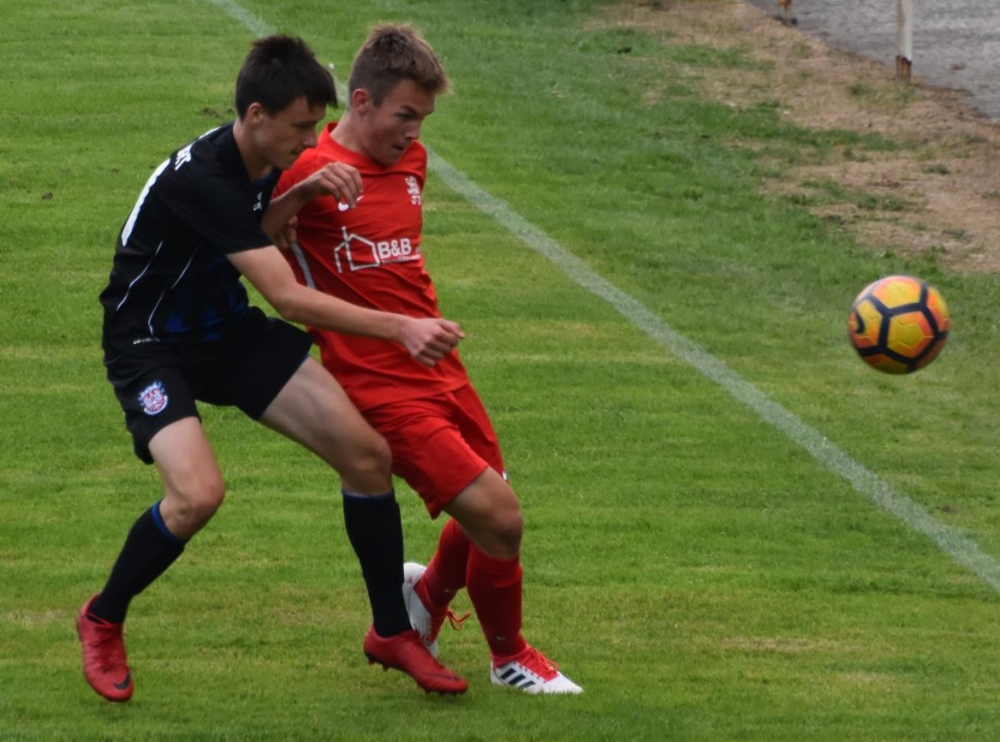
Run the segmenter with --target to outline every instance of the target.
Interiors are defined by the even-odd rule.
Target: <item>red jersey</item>
[[[327,164],[337,161],[356,167],[363,179],[363,194],[353,209],[329,196],[314,199],[298,213],[297,245],[285,253],[300,283],[360,306],[416,317],[440,317],[437,298],[421,252],[422,216],[422,192],[426,177],[427,157],[425,148],[415,140],[396,164],[386,167],[337,143],[331,135],[336,123],[331,123],[323,130],[316,148],[304,151],[292,168],[282,174],[275,193],[276,197]],[[323,365],[331,371],[359,409],[451,391],[470,382],[456,350],[430,368],[413,359],[402,345],[384,340],[309,328],[321,350]]]

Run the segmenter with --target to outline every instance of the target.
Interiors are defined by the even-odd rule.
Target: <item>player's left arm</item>
[[[273,239],[279,248],[287,248],[294,239],[295,216],[304,205],[317,197],[329,195],[353,208],[363,191],[362,178],[357,169],[341,162],[333,162],[325,165],[307,177],[301,180],[272,200],[261,221],[261,226],[265,233]]]
[[[418,318],[362,307],[299,284],[288,263],[272,245],[260,248],[228,253],[227,257],[234,266],[286,320],[327,330],[390,340],[401,345],[420,363],[432,366],[453,350],[465,335],[458,324],[439,317]]]

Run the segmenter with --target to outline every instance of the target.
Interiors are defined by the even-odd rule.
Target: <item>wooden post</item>
[[[896,60],[896,79],[907,82],[911,79],[913,42],[912,43],[913,29],[913,0],[896,0],[896,45],[897,49]]]

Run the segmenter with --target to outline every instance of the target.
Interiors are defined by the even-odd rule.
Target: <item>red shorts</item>
[[[436,518],[445,506],[466,488],[489,467],[505,476],[501,452],[495,432],[478,395],[470,384],[456,390],[431,397],[398,402],[369,409],[362,413],[369,423],[387,440],[392,452],[393,473],[405,480],[422,498],[432,518]]]

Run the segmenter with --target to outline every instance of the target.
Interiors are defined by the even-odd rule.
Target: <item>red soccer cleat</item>
[[[112,702],[123,702],[130,699],[134,689],[123,640],[123,625],[109,622],[88,613],[88,609],[97,595],[90,598],[81,609],[77,617],[77,631],[82,644],[84,672],[85,677],[90,686],[100,695]]]
[[[409,630],[388,639],[380,637],[371,626],[364,639],[363,650],[370,664],[380,663],[386,671],[390,668],[398,669],[411,676],[426,693],[437,692],[443,694],[461,694],[467,690],[467,682],[447,669],[431,656],[416,630]]]

